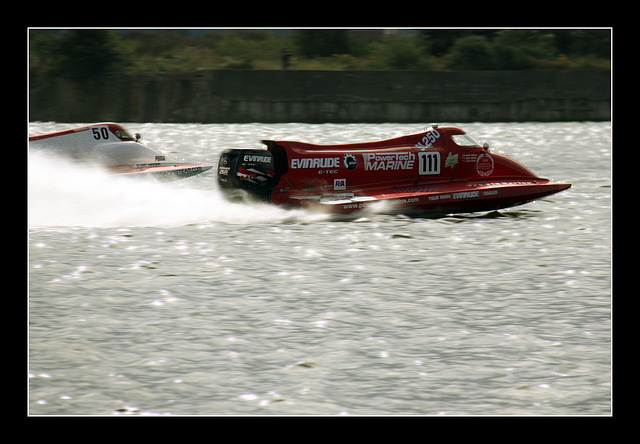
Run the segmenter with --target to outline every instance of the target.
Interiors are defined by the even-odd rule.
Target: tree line
[[[134,29],[130,30],[108,29],[29,29],[29,68],[31,73],[65,76],[81,80],[115,72],[187,72],[209,69],[251,69],[344,70],[480,70],[583,69],[592,70],[611,69],[611,29],[425,29],[419,30],[309,29],[278,30],[258,29],[197,30],[183,29]]]

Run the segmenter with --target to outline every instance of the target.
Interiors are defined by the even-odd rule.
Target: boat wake
[[[227,202],[213,185],[211,189],[197,189],[189,180],[172,183],[166,183],[115,176],[100,167],[91,165],[80,165],[66,159],[39,152],[31,152],[29,156],[28,181],[28,218],[29,228],[61,227],[118,227],[139,226],[162,227],[214,223],[218,222],[236,224],[301,222],[316,220],[327,216],[311,214],[300,210],[291,211],[269,205],[250,205]]]

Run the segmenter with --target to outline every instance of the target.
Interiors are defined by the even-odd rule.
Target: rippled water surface
[[[346,221],[306,212],[227,203],[218,193],[213,171],[181,181],[166,183],[116,178],[102,171],[31,153],[29,158],[28,339],[28,413],[35,415],[610,415],[611,411],[611,127],[609,123],[566,123],[463,124],[462,128],[546,178],[574,183],[571,189],[543,200],[503,211],[427,219],[371,213]],[[247,124],[225,125],[125,123],[130,132],[141,132],[145,141],[178,159],[215,163],[222,148],[260,147],[259,139],[285,139],[321,143],[345,143],[385,138],[423,130],[419,125],[366,125]],[[68,124],[30,123],[29,134],[69,128]]]

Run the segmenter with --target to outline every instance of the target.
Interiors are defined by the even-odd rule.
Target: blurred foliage
[[[609,29],[441,29],[415,30],[319,29],[272,30],[262,29],[232,30],[142,29],[129,30],[77,29],[62,30],[29,29],[29,65],[31,72],[48,75],[66,76],[76,79],[91,79],[113,72],[188,72],[211,69],[284,69],[283,57],[288,54],[288,69],[307,70],[516,70],[539,69],[610,69],[611,33]]]

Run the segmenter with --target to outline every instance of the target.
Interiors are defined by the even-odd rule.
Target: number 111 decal
[[[419,175],[433,175],[440,174],[440,167],[441,159],[439,151],[433,151],[429,152],[418,152],[419,159],[418,157]]]

